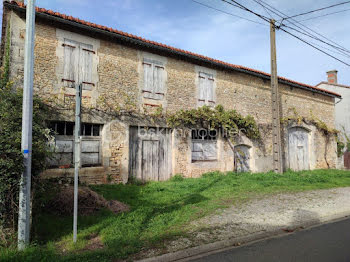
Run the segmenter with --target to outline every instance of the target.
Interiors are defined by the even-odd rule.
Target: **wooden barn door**
[[[143,140],[142,143],[142,168],[141,166],[142,172],[142,180],[147,181],[151,180],[156,181],[160,180],[159,179],[159,140]]]
[[[303,128],[298,127],[294,127],[289,130],[288,142],[289,148],[289,165],[290,169],[297,171],[304,170],[308,170],[309,168],[309,151],[308,132]]]
[[[161,181],[169,179],[171,177],[172,167],[171,133],[169,129],[164,129],[158,132],[156,128],[130,127],[129,144],[129,176],[145,181]]]
[[[234,152],[235,166],[235,171],[238,172],[249,172],[250,170],[250,151],[249,153],[250,148],[248,146],[244,145],[237,145],[239,146],[235,146]]]
[[[350,170],[350,152],[344,152],[344,167],[349,170]]]

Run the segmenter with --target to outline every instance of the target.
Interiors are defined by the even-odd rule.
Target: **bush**
[[[10,82],[2,83],[0,90],[0,225],[7,227],[11,226],[16,227],[18,208],[18,197],[20,177],[23,170],[23,155],[21,151],[22,112],[23,89],[12,88]],[[35,96],[33,104],[33,128],[32,159],[32,181],[34,190],[38,180],[37,177],[45,168],[47,160],[50,154],[48,142],[49,134],[49,130],[46,126],[45,121],[49,112],[49,108]]]

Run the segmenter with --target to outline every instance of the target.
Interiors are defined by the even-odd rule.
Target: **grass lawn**
[[[131,206],[131,212],[116,215],[109,211],[101,211],[91,216],[79,217],[78,226],[79,232],[77,245],[72,245],[72,217],[59,217],[43,213],[35,216],[33,222],[33,235],[34,245],[22,252],[17,252],[15,248],[0,248],[0,261],[109,261],[120,258],[124,259],[140,251],[144,248],[161,247],[164,240],[186,234],[189,222],[209,214],[220,208],[224,208],[235,204],[239,204],[248,199],[274,193],[289,192],[350,186],[350,172],[335,170],[315,170],[317,171],[293,172],[287,172],[282,175],[271,173],[258,174],[242,173],[209,173],[198,179],[184,179],[178,176],[167,182],[152,182],[145,185],[110,185],[92,186],[91,188],[102,195],[107,199],[116,199]],[[86,247],[88,240],[97,236],[101,238],[104,245],[104,249],[96,250],[88,250]]]

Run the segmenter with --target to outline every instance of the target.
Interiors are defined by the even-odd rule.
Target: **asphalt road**
[[[288,234],[288,235],[261,241],[228,250],[197,259],[191,261],[210,262],[228,261],[241,262],[289,262],[350,262],[350,219],[344,220]]]

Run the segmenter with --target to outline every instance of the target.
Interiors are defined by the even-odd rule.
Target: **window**
[[[207,105],[210,106],[214,106],[215,104],[214,84],[214,80],[213,75],[201,72],[199,74],[199,93],[198,102],[199,106]]]
[[[55,143],[55,149],[53,158],[50,161],[50,165],[53,167],[70,167],[73,165],[74,153],[74,130],[75,124],[72,122],[56,121],[58,122],[50,122],[49,126],[56,136]],[[81,166],[95,166],[101,164],[101,139],[100,134],[102,129],[102,125],[98,124],[82,123],[81,128],[81,134],[82,138],[81,145]]]
[[[165,94],[164,85],[164,68],[163,63],[148,59],[144,59],[143,65],[144,69],[144,86],[142,91],[144,99],[145,98],[159,100],[163,99]]]
[[[64,50],[64,75],[62,79],[62,83],[63,81],[67,87],[75,87],[76,83],[77,84],[83,83],[83,89],[87,90],[91,90],[93,85],[95,85],[92,81],[92,70],[93,56],[95,52],[92,45],[90,45],[66,39],[65,39],[63,44]]]
[[[192,162],[199,161],[205,161],[216,160],[217,158],[217,131],[215,130],[211,130],[202,129],[198,130],[192,130]]]

